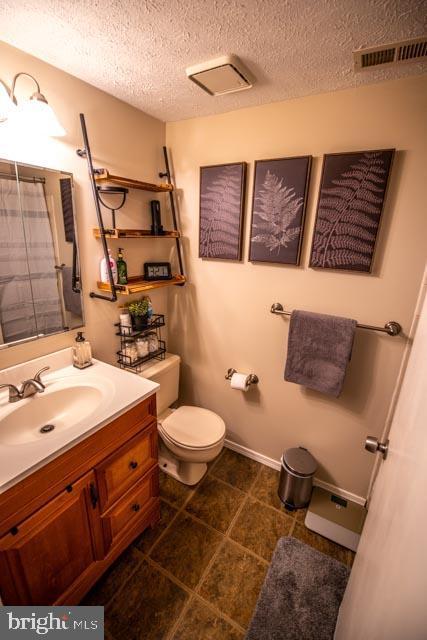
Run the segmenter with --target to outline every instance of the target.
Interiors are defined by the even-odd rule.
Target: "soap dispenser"
[[[85,339],[82,332],[78,332],[75,340],[76,344],[73,348],[73,366],[80,369],[83,369],[92,365],[92,356],[90,343],[87,341]]]
[[[124,259],[123,254],[123,249],[119,247],[118,252],[118,257],[116,262],[117,272],[117,280],[118,284],[124,285],[128,283],[127,274],[127,265]]]

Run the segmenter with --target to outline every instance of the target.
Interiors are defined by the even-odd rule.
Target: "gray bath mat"
[[[245,640],[332,640],[338,611],[348,579],[349,571],[343,564],[299,541],[289,536],[278,541],[272,560],[256,605],[255,612]]]

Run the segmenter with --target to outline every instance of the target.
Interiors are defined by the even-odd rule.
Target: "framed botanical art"
[[[320,186],[316,220],[311,251],[310,266],[324,268],[366,272],[371,272],[372,262],[394,151],[393,149],[386,149],[325,155]]]
[[[256,161],[255,166],[254,186],[253,193],[250,252],[249,259],[253,261],[270,262],[295,265],[299,264],[311,161],[311,156],[295,157]]]
[[[242,252],[242,224],[244,201],[246,173],[246,162],[200,167],[200,210],[199,257],[235,260],[240,260]]]

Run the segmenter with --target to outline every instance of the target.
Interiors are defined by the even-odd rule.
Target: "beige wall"
[[[366,434],[381,435],[406,342],[404,337],[392,338],[383,334],[358,330],[343,395],[337,400],[283,381],[283,375],[289,320],[269,314],[270,305],[278,300],[287,309],[304,309],[356,318],[361,323],[380,325],[391,319],[399,321],[408,332],[424,267],[427,223],[425,211],[426,181],[426,129],[427,85],[425,76],[231,112],[216,116],[167,124],[167,142],[172,152],[177,185],[182,189],[180,207],[190,284],[183,290],[170,291],[170,349],[183,357],[182,400],[216,410],[225,419],[230,440],[277,460],[286,447],[301,445],[308,447],[320,462],[319,478],[359,495],[366,495],[374,458],[362,449]],[[397,149],[372,275],[308,269],[308,261],[323,153],[392,147]],[[301,267],[249,263],[247,259],[254,159],[311,154],[313,162]],[[244,257],[243,263],[198,259],[199,165],[247,160],[249,167],[247,194]],[[259,386],[246,394],[232,390],[223,377],[229,367],[256,373],[260,379]]]
[[[76,155],[75,150],[83,145],[78,113],[85,114],[95,166],[106,166],[116,173],[150,181],[156,181],[159,169],[163,168],[162,146],[165,139],[165,124],[93,87],[41,61],[0,42],[0,79],[9,86],[16,72],[25,71],[35,76],[47,98],[67,132],[66,138],[49,139],[23,139],[18,136],[10,137],[0,127],[0,157],[57,169],[74,173],[74,193],[83,277],[86,334],[92,343],[94,355],[108,362],[114,362],[118,343],[112,323],[118,320],[117,304],[90,299],[88,294],[95,286],[99,271],[99,262],[102,256],[100,242],[92,238],[92,226],[98,226],[87,173],[87,163]],[[76,332],[63,334],[0,350],[0,369],[70,345]],[[143,261],[158,258],[167,259],[158,241],[148,241],[144,244],[134,240],[124,240],[123,245],[130,273],[141,272]],[[131,191],[125,209],[116,215],[121,226],[139,227],[149,225],[149,194]],[[30,95],[34,90],[31,80],[20,78],[17,87],[17,97]],[[151,296],[156,310],[165,311],[166,292],[158,291]],[[119,244],[111,242],[114,254]],[[106,224],[111,224],[108,212],[105,217]]]

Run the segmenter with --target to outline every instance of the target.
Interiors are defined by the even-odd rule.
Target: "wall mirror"
[[[73,176],[69,173],[4,160],[0,160],[0,348],[11,346],[23,341],[35,339],[81,327],[84,323],[79,270],[78,246],[73,203]]]

